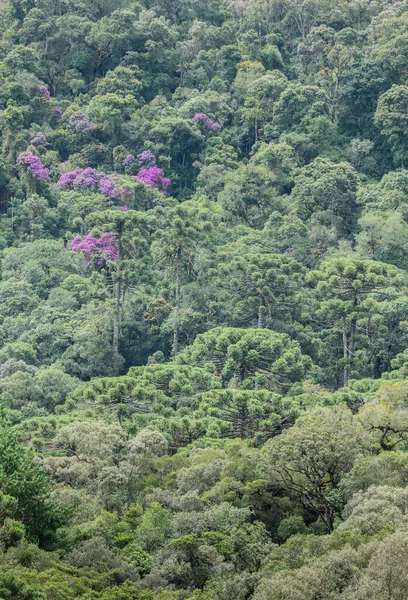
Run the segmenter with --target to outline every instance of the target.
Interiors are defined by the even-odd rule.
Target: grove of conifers
[[[10,0],[0,2],[0,600],[406,600],[408,596],[408,0]]]

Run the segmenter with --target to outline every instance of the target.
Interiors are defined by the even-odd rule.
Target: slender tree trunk
[[[343,384],[345,388],[348,386],[350,375],[350,366],[353,359],[354,339],[355,332],[356,328],[356,324],[354,320],[351,320],[350,325],[350,334],[348,338],[347,334],[346,319],[344,319],[343,324],[343,354],[345,363],[344,366],[344,380]],[[358,300],[357,296],[353,296],[353,303],[356,308],[358,305]]]
[[[258,327],[259,329],[263,329],[264,327],[264,311],[263,300],[261,295],[259,295],[259,299],[258,318]]]
[[[264,327],[264,310],[263,299],[261,294],[259,294],[259,298],[258,317],[258,329],[263,329]],[[260,385],[259,383],[255,383],[255,389],[258,390],[260,389]]]
[[[115,284],[115,304],[114,311],[113,334],[113,349],[115,353],[118,353],[119,344],[120,326],[121,299],[121,279],[120,260],[120,256],[117,263],[116,272],[117,278]]]
[[[173,340],[173,353],[175,359],[178,353],[179,343],[179,316],[180,306],[181,284],[181,249],[179,248],[177,252],[176,263],[176,288],[175,311],[174,331]]]
[[[348,343],[347,336],[347,334],[346,323],[344,319],[343,332],[343,350],[344,364],[343,383],[344,387],[348,387],[349,375],[349,363],[348,365],[349,354],[347,344]]]
[[[35,194],[36,190],[36,181],[34,177],[34,176],[29,173],[27,173],[26,181],[27,183],[27,194],[28,198],[30,198]]]
[[[355,321],[352,321],[350,327],[350,333],[348,345],[348,352],[349,360],[351,361],[353,356],[354,342],[354,337],[356,326],[354,322]]]

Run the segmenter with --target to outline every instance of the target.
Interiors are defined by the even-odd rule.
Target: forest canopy
[[[0,3],[0,600],[396,600],[408,597],[408,242],[408,0],[6,0]]]

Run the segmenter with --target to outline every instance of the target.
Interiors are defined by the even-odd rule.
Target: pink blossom
[[[127,187],[126,185],[123,185],[118,189],[117,194],[120,196],[130,197],[133,195],[132,190]]]
[[[94,237],[90,232],[84,239],[79,235],[75,237],[71,244],[71,250],[84,254],[85,264],[89,265],[93,260],[97,260],[97,264],[101,265],[107,261],[116,262],[119,258],[119,247],[111,232],[106,232],[99,238]]]
[[[171,184],[171,179],[164,177],[164,173],[163,170],[156,166],[152,166],[150,167],[141,169],[138,174],[134,180],[135,182],[139,182],[139,181],[148,186],[154,187],[166,194],[168,189]]]
[[[25,151],[20,154],[17,161],[19,165],[26,166],[28,172],[38,179],[48,181],[50,181],[49,173],[49,169],[44,166],[41,161],[40,157],[36,155],[29,151]]]
[[[197,122],[197,121],[201,121],[204,125],[210,129],[215,132],[219,132],[220,131],[222,127],[221,126],[218,122],[212,122],[210,118],[204,113],[196,113],[194,117],[192,118],[192,122],[193,124]]]
[[[105,196],[110,198],[114,196],[115,190],[115,183],[107,176],[105,176],[100,179],[99,184],[99,189],[101,193]]]
[[[75,129],[80,132],[87,132],[90,128],[90,123],[88,118],[81,112],[76,112],[71,115],[69,120],[70,122],[71,127]]]
[[[41,95],[47,100],[49,100],[51,96],[51,95],[48,89],[45,85],[41,85],[37,87]]]
[[[35,136],[30,142],[31,145],[37,146],[44,147],[47,145],[47,141],[45,136],[42,132],[38,132]]]
[[[58,181],[57,186],[60,190],[71,186],[75,189],[94,189],[94,191],[98,191],[105,196],[109,198],[112,198],[117,195],[116,189],[116,185],[113,179],[115,179],[115,173],[109,176],[90,167],[83,169],[78,167],[72,171],[63,174]]]
[[[135,158],[134,155],[130,154],[124,159],[123,163],[124,165],[125,166],[129,166],[133,162]]]
[[[136,156],[138,159],[140,164],[144,164],[144,166],[152,166],[156,165],[156,158],[152,151],[148,150],[146,150]]]

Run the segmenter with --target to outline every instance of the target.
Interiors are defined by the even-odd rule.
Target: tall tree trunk
[[[113,333],[113,349],[115,353],[118,353],[119,343],[120,328],[121,296],[121,279],[120,260],[119,256],[116,268],[116,275],[117,277],[115,283],[115,305],[114,310]]]
[[[258,327],[259,329],[263,329],[264,327],[264,312],[263,299],[261,295],[259,295],[259,299],[258,316]]]
[[[174,332],[173,339],[173,353],[175,359],[178,353],[179,343],[179,316],[180,306],[181,284],[181,249],[179,248],[177,252],[176,261],[176,287],[175,310]]]
[[[349,353],[347,343],[348,345],[347,335],[346,322],[344,319],[343,332],[343,355],[344,361],[343,382],[343,386],[346,387],[348,386],[349,378],[349,363],[348,365],[349,357]]]

